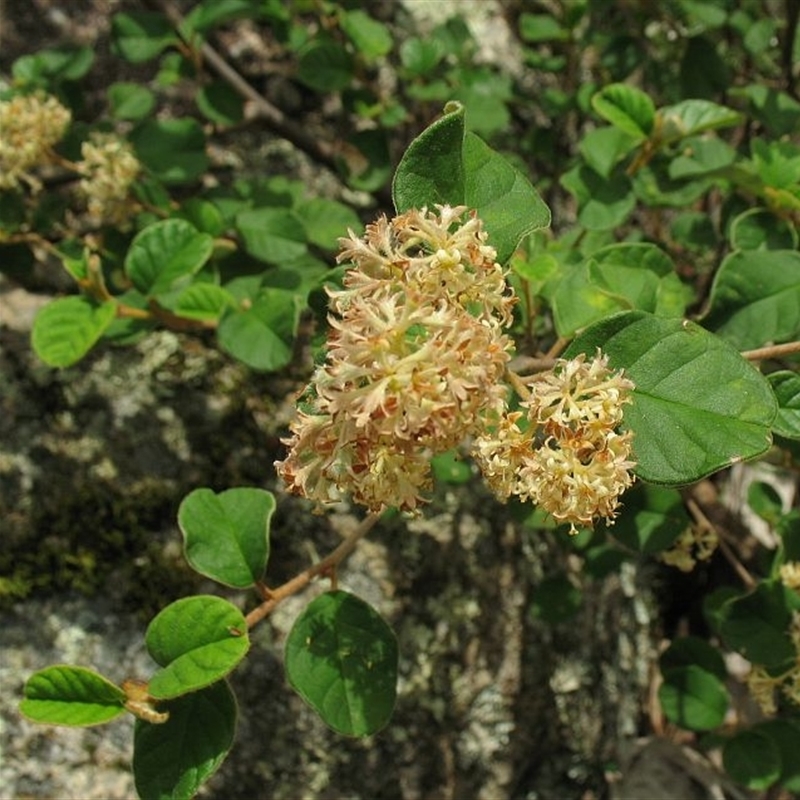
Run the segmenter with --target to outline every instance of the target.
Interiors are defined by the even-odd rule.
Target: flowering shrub
[[[522,521],[536,533],[554,527],[588,572],[592,555],[654,560],[688,573],[712,559],[723,559],[739,580],[704,597],[704,637],[674,635],[659,660],[657,696],[664,718],[717,748],[731,777],[751,789],[798,791],[800,648],[799,514],[757,481],[747,501],[768,526],[770,546],[747,558],[695,490],[700,481],[753,458],[793,468],[800,431],[798,198],[800,194],[800,148],[790,139],[800,122],[791,64],[773,53],[776,35],[795,47],[797,21],[764,21],[760,4],[675,2],[653,21],[630,3],[605,19],[594,3],[551,4],[559,13],[517,15],[520,55],[547,87],[534,95],[497,70],[473,63],[477,45],[460,19],[396,43],[391,28],[363,11],[332,3],[324,21],[286,4],[203,1],[181,20],[172,13],[121,12],[112,21],[114,52],[134,65],[162,59],[150,86],[116,83],[106,92],[107,118],[87,120],[66,99],[91,66],[92,52],[45,52],[15,63],[13,84],[0,86],[0,269],[11,271],[46,252],[73,278],[76,292],[51,300],[35,318],[31,346],[53,368],[73,367],[97,345],[132,342],[157,327],[213,335],[220,348],[254,370],[277,371],[296,363],[300,322],[326,331],[276,467],[281,489],[309,499],[319,511],[344,502],[367,510],[360,525],[331,553],[277,587],[266,583],[275,495],[260,488],[195,489],[177,512],[187,561],[202,576],[257,597],[250,611],[213,594],[184,598],[165,607],[148,626],[144,641],[157,666],[149,678],[110,679],[84,667],[52,666],[28,676],[21,708],[30,719],[47,724],[94,725],[131,713],[136,717],[133,771],[142,798],[189,797],[214,773],[233,745],[238,706],[226,678],[249,652],[251,629],[317,578],[333,584],[302,611],[284,644],[287,681],[331,728],[347,736],[369,736],[389,723],[396,703],[399,653],[392,629],[369,604],[338,587],[337,569],[385,512],[424,515],[443,457],[473,466],[497,499],[532,512]],[[394,206],[362,229],[361,215],[341,201],[308,196],[300,181],[239,175],[225,184],[206,138],[242,125],[248,111],[368,199],[369,208]],[[325,109],[345,108],[339,142],[320,141],[261,96],[209,43],[213,30],[240,17],[267,24],[299,84]],[[661,58],[633,74],[628,39],[616,34],[620,14]],[[188,116],[153,114],[154,106],[185,80],[196,107]],[[731,87],[718,77],[741,61],[762,63],[766,79]],[[772,720],[747,717],[728,688],[739,679]],[[520,166],[534,163],[542,193],[560,213],[551,232],[549,208]],[[747,659],[748,677],[730,675],[723,654]],[[387,194],[394,138],[404,151]],[[680,59],[680,77],[662,68]]]

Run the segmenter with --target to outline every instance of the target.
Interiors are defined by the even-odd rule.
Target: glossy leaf
[[[717,676],[694,664],[670,668],[662,672],[664,682],[659,688],[658,695],[663,711],[668,719],[684,728],[699,731],[714,729],[723,723],[728,704],[728,696],[723,684]]]
[[[395,174],[392,189],[395,206],[400,213],[411,208],[431,207],[435,204],[463,205],[476,209],[489,234],[489,243],[497,250],[499,263],[505,263],[524,236],[550,224],[550,212],[528,180],[502,156],[491,149],[475,134],[465,132],[465,113],[463,107],[454,104],[446,109],[445,115],[430,126],[408,146]]]
[[[778,343],[800,336],[800,252],[784,250],[766,251],[747,251],[731,253],[723,262],[715,278],[711,291],[709,312],[703,320],[704,324],[739,349],[752,349],[769,342]]]
[[[626,494],[624,500],[624,512],[610,531],[611,535],[627,547],[642,553],[653,554],[669,548],[674,542],[690,525],[691,521],[685,509],[681,495],[675,490],[660,486],[647,484],[640,484]]]
[[[398,656],[396,639],[391,629],[378,613],[363,601],[345,591],[335,591],[321,595],[306,608],[297,620],[287,639],[285,653],[287,677],[291,685],[309,705],[317,711],[325,723],[338,732],[350,736],[368,736],[380,730],[388,721],[395,706]]]
[[[800,375],[787,369],[768,374],[767,378],[775,393],[778,404],[778,412],[773,425],[773,430],[778,434],[790,439],[800,439]]]
[[[249,308],[227,311],[222,317],[217,332],[218,340],[222,349],[254,369],[269,371],[277,370],[289,363],[300,314],[301,298],[294,292],[276,288],[262,288],[256,295]]]
[[[189,223],[180,219],[168,219],[149,225],[135,237],[125,258],[125,270],[135,287],[145,295],[154,296],[172,289],[182,282],[187,282],[190,277],[201,269],[211,255],[214,241],[210,235],[198,231]]]
[[[83,357],[99,339],[115,318],[117,306],[114,302],[96,303],[83,296],[71,296],[53,300],[39,311],[34,321],[32,332],[32,346],[38,357],[47,364],[54,367],[66,367],[75,363]]]
[[[675,485],[689,483],[733,463],[755,457],[766,451],[771,442],[771,426],[777,410],[775,398],[765,378],[724,341],[693,323],[659,318],[638,310],[616,315],[594,325],[579,336],[564,353],[567,359],[582,351],[592,356],[599,347],[607,354],[612,368],[623,368],[635,385],[632,404],[625,408],[624,425],[634,432],[633,451],[637,462],[636,473],[645,481]]]
[[[787,669],[797,657],[789,632],[793,612],[800,609],[800,599],[780,582],[762,582],[752,592],[729,601],[721,609],[721,634],[727,645],[735,649],[753,663],[760,664],[769,670],[779,671]]]
[[[772,738],[757,730],[744,730],[738,732],[724,744],[722,753],[725,770],[734,780],[748,788],[757,790],[769,788],[780,779],[782,764],[779,750]]]
[[[269,492],[254,488],[235,488],[217,494],[206,488],[193,491],[181,503],[178,514],[178,522],[184,538],[184,549],[188,562],[198,572],[231,587],[247,588],[262,578],[269,556],[269,536],[270,520],[275,509],[275,499]]]
[[[226,83],[222,81],[216,81],[202,87],[196,96],[197,107],[203,115],[213,122],[221,125],[228,126],[234,125],[242,121],[244,114],[244,109],[242,97]]]
[[[169,717],[165,723],[156,725],[137,719],[134,735],[133,772],[137,792],[142,800],[187,800],[195,796],[200,788],[216,771],[227,755],[234,741],[237,717],[236,699],[226,681],[221,681],[211,686],[168,703]]]
[[[592,97],[592,106],[597,113],[607,121],[637,141],[645,140],[652,131],[655,118],[655,106],[651,98],[643,91],[627,84],[617,83],[605,87]]]
[[[48,667],[35,673],[26,681],[23,692],[25,697],[20,704],[21,713],[32,721],[45,724],[73,726],[88,726],[106,723],[125,713],[124,704],[127,696],[120,688],[98,673],[86,668],[60,665]]]
[[[147,629],[145,641],[149,653],[162,668],[154,674],[148,685],[149,695],[158,700],[174,698],[205,687],[220,680],[236,666],[250,648],[246,622],[241,611],[224,599],[214,596],[198,595],[179,600],[166,607],[153,619]]]
[[[188,286],[167,302],[159,298],[160,303],[174,312],[179,316],[188,319],[212,321],[218,319],[225,309],[235,307],[235,301],[232,295],[223,288],[215,284],[199,282]]]
[[[342,29],[357,49],[365,58],[372,60],[388,54],[392,48],[393,40],[389,29],[382,23],[372,17],[364,11],[356,9],[351,11],[342,11],[340,15],[340,22]]]

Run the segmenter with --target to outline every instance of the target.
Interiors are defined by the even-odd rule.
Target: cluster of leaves
[[[667,553],[694,523],[680,488],[743,460],[768,455],[774,463],[793,463],[800,434],[800,379],[792,349],[765,351],[758,370],[743,352],[800,338],[800,261],[797,230],[800,207],[800,148],[788,137],[800,120],[784,53],[793,53],[795,29],[762,15],[759,3],[675,1],[657,18],[624,4],[603,19],[603,2],[565,2],[514,17],[523,59],[545,89],[534,94],[493,67],[474,65],[478,45],[462,21],[444,23],[429,36],[398,39],[389,25],[348,4],[325,3],[325,23],[311,36],[306,4],[240,0],[202,1],[178,24],[157,12],[119,13],[112,22],[116,52],[134,64],[160,59],[154,87],[115,83],[107,92],[109,121],[124,127],[146,172],[135,188],[141,207],[129,231],[73,231],[65,199],[0,195],[0,268],[18,275],[27,263],[30,231],[51,245],[84,293],[54,301],[37,318],[32,344],[43,360],[57,367],[73,364],[102,338],[128,343],[157,325],[215,330],[219,346],[255,369],[275,370],[289,363],[300,314],[331,275],[326,260],[343,231],[360,226],[356,213],[341,203],[306,196],[303,185],[283,178],[249,178],[201,189],[195,183],[209,171],[204,128],[195,117],[153,119],[158,89],[187,81],[196,87],[196,112],[220,130],[245,118],[243,102],[221,81],[200,70],[204,44],[217,27],[237,17],[268,24],[291,64],[293,80],[320,99],[335,93],[343,108],[338,132],[347,143],[333,155],[281,122],[300,147],[337,169],[349,187],[379,194],[391,173],[389,153],[407,126],[419,128],[445,100],[460,99],[408,146],[394,176],[392,199],[397,211],[446,202],[476,208],[522,299],[517,322],[520,350],[538,354],[563,341],[568,357],[601,349],[636,385],[624,425],[633,431],[639,486],[626,497],[625,511],[612,531],[585,531],[572,542],[590,574],[601,575],[628,559]],[[79,667],[51,667],[30,677],[22,711],[39,722],[97,725],[130,710],[137,715],[134,769],[142,797],[191,796],[217,767],[232,744],[237,708],[225,678],[247,653],[250,619],[220,597],[193,597],[169,605],[148,628],[146,644],[158,667],[143,695]],[[750,502],[771,527],[777,546],[763,555],[745,587],[724,586],[706,598],[704,610],[711,638],[676,638],[660,660],[662,709],[671,722],[704,735],[703,746],[722,746],[727,771],[746,787],[800,789],[796,762],[800,725],[795,702],[782,698],[774,718],[730,732],[722,727],[731,706],[723,654],[736,651],[776,679],[798,668],[799,656],[791,631],[800,596],[781,581],[781,567],[800,561],[799,519],[762,486]],[[387,723],[395,702],[397,647],[390,629],[374,610],[350,594],[333,590],[311,603],[295,625],[285,648],[288,680],[332,728],[349,735],[369,735]],[[238,489],[217,495],[203,488],[186,497],[179,516],[188,560],[197,571],[227,586],[263,590],[273,498],[263,491]],[[20,59],[13,68],[18,86],[44,88],[68,100],[91,64],[90,51],[46,51]],[[555,575],[540,588],[537,615],[562,619],[581,602],[570,579]],[[550,212],[517,165],[521,155],[542,170],[541,192],[562,215],[553,233],[545,232]],[[400,91],[387,91],[375,76],[382,65],[390,64]],[[437,474],[461,481],[463,464],[439,462]],[[76,123],[63,152],[68,157],[89,128]],[[584,80],[580,53],[598,54],[591,80]],[[734,79],[741,58],[752,64],[756,80]],[[487,144],[508,145],[515,138],[509,161]],[[523,523],[540,528],[548,523],[535,514]]]

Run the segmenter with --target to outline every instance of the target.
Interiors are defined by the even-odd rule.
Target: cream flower
[[[39,93],[31,95],[19,95],[8,101],[0,102],[0,189],[10,189],[25,183],[36,191],[40,188],[40,183],[32,173],[33,169],[51,160],[51,149],[64,135],[71,121],[71,112],[54,97]]]
[[[520,427],[523,411],[504,415],[493,428],[478,435],[473,444],[472,453],[489,485],[498,496],[504,499],[513,495],[536,504],[560,522],[568,522],[573,533],[578,525],[589,525],[598,517],[613,522],[621,494],[632,485],[631,432],[617,433],[615,429],[622,420],[622,406],[629,401],[633,383],[608,367],[607,358],[598,353],[588,364],[583,354],[571,360],[560,360],[554,369],[536,376],[530,386],[531,398],[521,404],[527,411],[527,425]]]
[[[112,134],[93,133],[89,140],[83,142],[81,151],[83,159],[80,166],[84,176],[80,182],[80,189],[87,201],[89,215],[98,223],[108,223],[119,226],[127,222],[135,209],[135,205],[130,196],[130,187],[141,171],[141,166],[128,143]]]
[[[330,292],[331,326],[326,361],[316,370],[309,387],[310,409],[292,423],[288,457],[276,465],[289,490],[325,504],[347,495],[375,512],[391,506],[414,512],[430,487],[430,457],[453,447],[484,427],[484,419],[503,410],[507,391],[501,379],[513,345],[502,329],[511,323],[514,298],[475,213],[465,216],[466,208],[442,206],[435,212],[412,210],[389,221],[385,216],[368,226],[364,238],[344,237],[338,261],[352,262],[341,291]]]

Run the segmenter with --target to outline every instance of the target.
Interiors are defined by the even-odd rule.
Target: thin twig
[[[269,590],[269,595],[266,600],[247,614],[246,618],[248,630],[253,627],[271,613],[280,602],[302,590],[316,578],[322,575],[333,573],[338,565],[352,553],[358,543],[374,526],[380,517],[376,512],[366,517],[360,524],[340,545],[321,561],[308,568],[277,588]]]
[[[775,358],[800,352],[800,341],[795,341],[776,345],[772,345],[752,350],[741,352],[741,355],[748,360],[761,360],[769,358]]]

